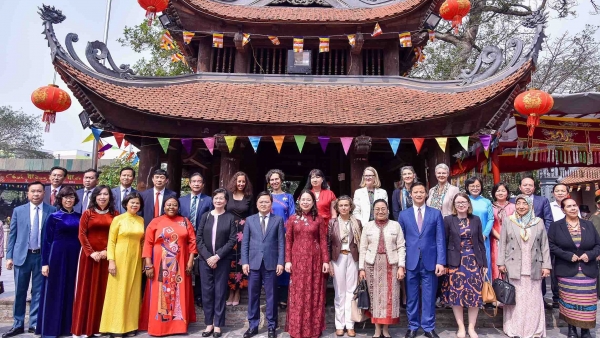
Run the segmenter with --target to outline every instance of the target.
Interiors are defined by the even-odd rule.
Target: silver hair
[[[434,172],[438,170],[439,169],[445,169],[448,173],[449,175],[450,171],[450,170],[448,166],[445,163],[441,163],[437,165],[436,166],[434,170]]]

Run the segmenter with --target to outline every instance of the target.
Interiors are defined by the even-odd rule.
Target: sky
[[[80,41],[74,44],[77,52],[81,59],[85,60],[84,52],[87,42],[103,39],[107,0],[25,0],[13,1],[1,0],[0,5],[0,13],[4,13],[3,18],[3,32],[0,36],[0,46],[4,46],[0,54],[0,106],[11,106],[15,109],[21,109],[28,114],[41,116],[41,111],[31,103],[30,96],[35,89],[52,83],[54,71],[50,58],[50,51],[42,33],[42,22],[37,13],[37,7],[42,5],[42,1],[61,10],[66,17],[64,22],[54,26],[57,38],[63,46],[66,33],[77,33]],[[56,123],[51,126],[50,133],[43,133],[44,149],[51,150],[82,150],[91,151],[92,143],[81,143],[90,133],[89,129],[83,130],[77,116],[83,109],[61,79],[57,77],[57,85],[71,94],[73,102],[69,110],[57,114]],[[133,65],[143,55],[134,53],[127,47],[121,47],[116,40],[121,37],[124,27],[139,24],[144,18],[145,13],[136,0],[112,0],[110,26],[107,44],[113,58],[118,65],[125,63]],[[546,31],[550,37],[558,36],[566,31],[574,33],[583,29],[586,24],[597,24],[600,20],[600,16],[591,14],[593,8],[588,0],[581,0],[576,10],[579,16],[571,19],[551,20]],[[108,152],[106,156],[112,158],[121,152],[114,150]],[[532,1],[522,1],[530,6],[535,7]],[[595,36],[600,42],[600,31]],[[109,137],[108,142],[114,144],[113,139]],[[551,12],[551,17],[555,16],[555,12]]]

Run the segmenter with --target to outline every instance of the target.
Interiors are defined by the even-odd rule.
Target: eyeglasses
[[[75,196],[64,196],[63,199],[66,200],[75,200]]]
[[[464,201],[465,202],[455,202],[455,205],[468,205],[468,202]]]
[[[388,209],[386,208],[375,208],[374,211],[375,212],[377,213],[382,212],[387,212]]]

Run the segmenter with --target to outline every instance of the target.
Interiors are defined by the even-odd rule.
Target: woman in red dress
[[[90,337],[95,334],[99,333],[99,329],[108,277],[107,245],[110,226],[114,217],[120,213],[114,209],[114,198],[110,188],[106,186],[98,186],[92,195],[89,208],[82,213],[79,226],[79,239],[81,247],[75,297],[73,307],[71,332],[75,337],[84,335]]]
[[[515,205],[509,202],[510,192],[507,184],[501,182],[492,187],[492,197],[494,202],[492,203],[494,216],[494,224],[491,232],[490,245],[492,280],[499,278],[499,274],[498,266],[496,265],[502,224],[504,219],[512,215],[515,211]]]
[[[326,230],[330,219],[337,217],[337,215],[334,209],[334,205],[337,198],[335,194],[330,190],[322,171],[318,169],[312,169],[309,174],[307,182],[304,189],[309,190],[314,194],[316,201],[316,206],[318,211],[318,215],[323,219]]]
[[[192,273],[194,258],[197,253],[195,231],[189,220],[180,215],[178,199],[172,196],[163,202],[164,214],[151,222],[145,232],[145,241],[142,256],[145,261],[145,271],[148,278],[140,318],[140,330],[147,330],[150,336],[161,336],[187,333],[188,325],[196,320],[192,283]]]
[[[325,289],[326,275],[329,271],[329,258],[327,246],[327,225],[318,214],[315,204],[316,198],[310,190],[302,190],[297,208],[296,213],[289,218],[286,224],[285,270],[291,274],[286,325],[286,330],[292,338],[318,338],[325,329]]]

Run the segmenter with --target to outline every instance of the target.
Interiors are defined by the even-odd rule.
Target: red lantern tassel
[[[52,111],[48,111],[48,109],[46,112],[45,110],[42,118],[42,121],[46,123],[45,130],[45,132],[49,132],[50,130],[50,124],[55,122],[56,113]]]
[[[535,129],[535,127],[539,125],[540,117],[536,114],[533,114],[529,115],[526,123],[528,128],[528,136],[531,137],[532,137]]]
[[[151,7],[153,6],[147,8],[146,17],[148,21],[148,26],[151,27],[153,21],[156,17],[155,7]]]
[[[457,15],[457,16],[454,17],[452,21],[452,26],[454,29],[454,33],[457,34],[459,33],[459,27],[462,23],[462,17]]]

